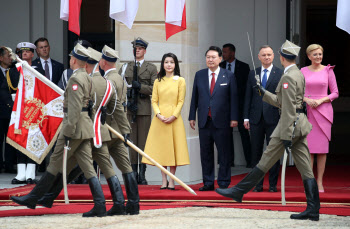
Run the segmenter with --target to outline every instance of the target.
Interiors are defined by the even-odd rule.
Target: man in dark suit
[[[232,136],[232,128],[238,125],[238,102],[236,81],[232,72],[219,67],[222,57],[222,52],[220,48],[212,45],[206,53],[206,63],[208,67],[197,72],[194,81],[190,108],[189,119],[191,128],[195,129],[196,112],[198,108],[198,120],[200,147],[200,153],[201,159],[203,180],[204,186],[199,189],[199,191],[209,191],[214,190],[214,142],[217,148],[218,152],[219,171],[217,181],[220,188],[227,188],[231,180],[231,172],[230,165],[232,154],[233,141]]]
[[[245,98],[244,111],[244,125],[247,130],[250,129],[252,153],[252,165],[255,167],[261,158],[263,152],[264,138],[268,146],[271,135],[278,123],[280,117],[278,108],[262,101],[262,97],[257,94],[253,87],[256,83],[255,72],[251,70],[248,79]],[[257,68],[256,72],[260,77],[261,84],[269,92],[274,93],[282,75],[283,71],[272,64],[274,57],[273,49],[267,45],[263,45],[260,49],[258,57],[262,64],[262,67]],[[278,160],[275,165],[269,170],[269,183],[270,185],[269,192],[277,192],[277,187],[276,187],[278,179],[280,164]],[[263,191],[263,178],[258,184],[253,191],[258,192]]]
[[[16,164],[15,159],[16,154],[16,150],[10,145],[6,142],[6,138],[9,125],[11,117],[13,103],[12,94],[16,94],[17,86],[19,79],[18,74],[7,74],[12,63],[12,59],[11,57],[12,53],[10,49],[6,47],[2,46],[0,49],[0,69],[1,67],[0,76],[0,137],[0,172],[3,166],[6,172],[14,173],[13,165]],[[3,160],[3,152],[2,152],[4,143],[5,144],[4,161]]]
[[[42,70],[46,73],[44,75],[51,81],[57,85],[61,78],[64,68],[63,64],[56,61],[50,58],[50,47],[49,43],[47,39],[43,37],[40,37],[42,38],[38,38],[35,42],[36,50],[38,56],[33,62],[32,66],[37,66],[37,68]]]
[[[235,56],[236,47],[232,44],[228,43],[228,44],[223,45],[223,57],[224,61],[220,63],[220,67],[228,70],[234,73],[235,78],[236,78],[238,94],[238,110],[239,114],[238,119],[238,128],[240,133],[244,154],[248,169],[252,167],[251,160],[251,147],[249,133],[244,127],[243,122],[243,111],[245,92],[248,76],[250,70],[249,65],[243,62],[236,59]],[[234,164],[234,149],[232,152],[232,167]]]

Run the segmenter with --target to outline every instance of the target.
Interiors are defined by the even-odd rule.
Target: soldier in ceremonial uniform
[[[301,48],[290,42],[286,41],[282,46],[280,50],[280,60],[285,69],[280,81],[276,89],[276,95],[265,90],[260,84],[255,86],[263,97],[263,101],[279,108],[281,116],[277,126],[271,136],[271,139],[257,166],[241,181],[234,187],[227,189],[217,189],[216,192],[223,196],[231,198],[237,202],[241,202],[244,194],[250,191],[263,178],[265,174],[283,155],[285,148],[291,148],[291,152],[297,168],[299,171],[303,180],[304,187],[307,200],[307,207],[305,211],[299,214],[292,214],[290,219],[309,219],[315,221],[319,221],[319,215],[320,203],[317,183],[314,177],[310,162],[310,155],[306,138],[312,127],[307,118],[303,105],[303,101],[305,89],[305,80],[303,75],[295,64],[295,60]]]
[[[117,99],[115,107],[108,107],[107,112],[107,122],[111,127],[124,136],[127,140],[130,133],[130,125],[126,115],[126,95],[127,89],[126,84],[115,68],[115,64],[118,58],[119,58],[117,52],[111,48],[105,45],[102,51],[102,57],[99,63],[100,67],[105,73],[104,77],[112,82],[117,92]],[[132,215],[139,214],[139,197],[137,181],[130,162],[126,146],[123,141],[113,134],[112,135],[112,140],[108,144],[108,149],[118,168],[122,173],[128,199],[126,206],[126,213]]]
[[[131,139],[135,145],[137,145],[142,150],[144,150],[147,137],[151,122],[151,113],[152,115],[151,106],[150,95],[152,95],[153,86],[154,82],[157,77],[157,70],[155,65],[144,60],[144,55],[146,54],[146,50],[148,46],[148,42],[139,37],[132,42],[134,48],[136,48],[136,56],[138,81],[133,80],[133,70],[134,62],[129,62],[119,69],[119,73],[124,77],[128,85],[128,118],[131,124],[132,131],[131,135]],[[132,167],[136,174],[139,168],[139,173],[137,177],[139,185],[148,185],[145,176],[146,164],[141,164],[142,156],[132,149],[129,149],[129,154]],[[130,89],[137,91],[137,104],[133,104],[131,96]],[[133,115],[136,115],[136,120],[133,120]]]
[[[101,148],[93,148],[92,154],[93,160],[95,160],[100,167],[109,185],[113,200],[113,207],[107,213],[107,215],[121,215],[128,214],[132,215],[139,214],[139,198],[137,182],[131,166],[127,151],[123,141],[113,134],[111,136],[106,126],[101,125],[101,135],[103,143]],[[87,72],[91,73],[97,100],[94,107],[99,106],[106,87],[102,80],[108,79],[113,84],[113,91],[116,90],[117,96],[117,101],[114,93],[111,98],[107,106],[107,115],[106,120],[107,124],[126,137],[130,132],[130,126],[126,116],[126,111],[123,105],[126,99],[126,86],[120,75],[116,72],[115,63],[118,58],[117,52],[106,45],[103,50],[104,57],[100,58],[101,54],[92,48],[88,48],[91,52],[91,59],[88,60],[87,67]],[[62,179],[59,179],[55,184],[43,198],[38,201],[39,204],[51,208],[54,200],[59,194],[63,188]],[[117,178],[109,159],[109,155],[111,155],[117,166],[122,172],[128,200],[125,208],[124,206],[125,200],[123,194],[118,178]],[[72,180],[81,173],[80,167],[75,167],[69,174],[67,182]],[[100,60],[101,68],[107,73],[103,78],[98,70],[97,60]],[[67,172],[77,163],[74,160],[67,164]]]
[[[14,202],[28,207],[34,209],[39,199],[50,189],[54,182],[57,175],[62,172],[62,167],[64,146],[69,144],[70,149],[67,154],[68,161],[73,157],[76,159],[85,176],[88,180],[94,203],[94,207],[88,212],[83,214],[83,217],[92,217],[96,216],[101,217],[106,215],[105,200],[102,189],[93,166],[91,150],[91,140],[94,136],[93,125],[90,115],[90,101],[92,97],[93,87],[91,77],[86,73],[85,66],[86,62],[90,56],[89,51],[78,43],[71,52],[70,66],[73,70],[72,76],[69,80],[64,96],[64,116],[62,128],[54,151],[50,159],[50,163],[46,171],[38,183],[30,193],[21,197],[10,197]]]

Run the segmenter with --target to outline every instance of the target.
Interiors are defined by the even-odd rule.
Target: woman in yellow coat
[[[157,76],[158,80],[154,81],[152,96],[152,106],[154,110],[155,116],[152,121],[148,135],[144,151],[157,162],[166,168],[170,165],[170,172],[175,174],[176,166],[186,165],[190,164],[185,131],[183,120],[181,116],[181,110],[184,102],[186,91],[186,86],[184,78],[180,77],[180,70],[178,60],[175,54],[169,53],[163,55],[160,71]],[[174,180],[170,179],[168,183],[166,174],[162,172],[162,184],[161,189],[167,189],[174,190],[175,185]],[[143,157],[142,163],[153,165],[150,161]]]

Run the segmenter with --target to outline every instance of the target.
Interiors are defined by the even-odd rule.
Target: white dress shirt
[[[49,69],[50,77],[50,81],[52,81],[52,63],[50,58],[48,58],[47,60],[48,64],[47,62]],[[45,72],[45,60],[40,57],[40,59],[42,66],[42,67]]]
[[[137,61],[135,61],[140,63],[140,68],[144,62],[144,58],[143,60]]]
[[[208,70],[209,78],[209,89],[210,91],[212,77],[212,73],[215,73],[215,83],[217,80],[217,78],[220,71],[220,67],[219,67],[213,72],[209,69],[208,68],[209,72]]]
[[[273,64],[272,64],[266,69],[269,71],[266,72],[267,76],[267,81],[268,81],[271,71],[273,67]],[[264,75],[264,71],[265,69],[262,65],[261,69],[260,78],[262,82],[262,80]]]

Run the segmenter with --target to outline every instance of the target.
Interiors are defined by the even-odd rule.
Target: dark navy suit
[[[251,144],[252,156],[252,165],[256,166],[262,156],[265,137],[266,137],[267,146],[270,140],[270,137],[275,128],[278,123],[280,117],[278,108],[271,105],[267,103],[262,101],[262,97],[258,95],[256,91],[253,87],[256,83],[254,71],[251,71],[248,77],[245,99],[244,110],[244,119],[249,119],[250,127]],[[270,92],[274,93],[282,75],[283,71],[277,67],[273,66],[267,82],[265,89]],[[269,181],[271,188],[277,185],[280,164],[279,161],[269,170]],[[256,73],[261,77],[261,67],[256,69]],[[262,187],[263,183],[263,179],[257,186],[258,187]]]
[[[236,81],[232,72],[222,68],[221,67],[219,72],[212,95],[210,95],[209,73],[209,69],[204,69],[197,72],[195,76],[193,87],[191,103],[190,107],[189,120],[196,120],[196,114],[198,110],[198,120],[200,147],[200,151],[202,168],[202,172],[204,185],[214,185],[214,142],[218,151],[219,166],[218,183],[221,186],[229,186],[231,179],[231,172],[230,168],[232,148],[233,147],[232,130],[230,123],[231,120],[238,121],[238,101]],[[209,109],[210,107],[212,118],[208,118]]]
[[[60,81],[62,74],[64,70],[64,66],[63,64],[56,61],[52,59],[51,58],[52,69],[52,73],[51,80],[54,84],[58,85],[59,80]],[[44,72],[44,77],[45,75],[44,65],[43,67],[40,58],[38,57],[32,62],[32,66],[36,66],[38,71],[40,72]]]

